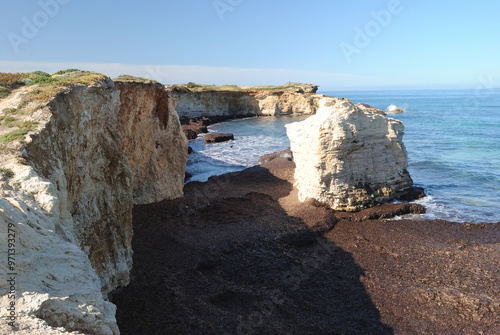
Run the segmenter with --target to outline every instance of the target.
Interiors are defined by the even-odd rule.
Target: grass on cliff
[[[20,140],[31,130],[28,128],[20,128],[18,129],[13,131],[2,135],[0,137],[0,143],[9,143],[15,140]]]
[[[93,72],[82,71],[75,69],[70,69],[59,71],[51,75],[45,72],[38,71],[29,73],[0,73],[0,98],[5,98],[15,89],[25,86],[33,86],[33,89],[27,90],[19,104],[16,108],[4,108],[0,117],[0,127],[7,131],[0,136],[0,143],[6,144],[18,140],[22,141],[27,133],[36,129],[38,123],[33,121],[25,121],[21,115],[29,114],[45,106],[52,99],[68,87],[79,84],[87,85],[95,82],[99,80],[107,78],[105,75]],[[4,128],[18,128],[11,131]]]
[[[278,86],[274,85],[262,86],[247,86],[227,85],[223,85],[199,84],[191,82],[186,84],[182,84],[172,85],[175,87],[183,87],[187,88],[192,91],[198,92],[205,91],[232,91],[236,92],[259,91],[268,91],[275,92],[290,91],[294,91],[300,88],[308,87],[313,85],[308,84],[288,82],[287,84]]]
[[[126,75],[121,75],[115,78],[113,78],[114,81],[131,82],[151,83],[156,84],[161,84],[157,81],[146,78],[133,76],[132,75],[128,75],[124,74]]]
[[[107,78],[105,75],[98,73],[85,71],[81,71],[77,69],[70,69],[57,72],[51,75],[45,72],[38,71],[27,73],[0,73],[0,98],[6,98],[13,90],[23,86],[31,86],[38,85],[38,88],[29,94],[29,100],[35,101],[41,103],[46,103],[66,87],[78,84],[90,84],[96,81]]]
[[[14,176],[14,172],[12,170],[3,168],[0,168],[0,176],[4,176],[5,177],[10,178]]]

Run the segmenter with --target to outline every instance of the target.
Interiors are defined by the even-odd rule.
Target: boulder
[[[225,134],[221,133],[209,133],[211,134],[206,134],[204,138],[206,143],[214,143],[225,142],[230,140],[234,140],[234,135],[230,133]]]
[[[259,164],[265,164],[270,162],[278,158],[284,158],[290,161],[294,160],[293,159],[293,155],[290,148],[289,148],[282,151],[264,155],[259,158]]]
[[[403,122],[386,117],[386,113],[374,108],[356,105],[347,99],[326,97],[320,100],[320,108],[316,114],[303,121],[287,125],[287,134],[290,140],[296,168],[295,172],[296,186],[299,191],[299,199],[325,205],[335,210],[356,211],[393,199],[403,194],[414,184],[407,170],[407,154],[402,139],[404,129]]]
[[[192,140],[197,138],[197,132],[185,126],[182,126],[182,129],[185,135],[188,140]]]
[[[397,200],[402,201],[412,201],[417,200],[426,196],[424,189],[420,187],[419,187],[414,186],[409,188],[407,192],[398,197]]]
[[[405,110],[397,108],[392,110],[391,109],[390,113],[397,114],[405,113]]]

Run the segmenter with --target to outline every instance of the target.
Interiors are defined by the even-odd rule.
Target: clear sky
[[[282,84],[288,81],[312,82],[320,85],[322,90],[469,88],[500,86],[500,0],[467,1],[437,0],[306,1],[302,0],[188,0],[165,1],[96,0],[23,0],[25,1],[0,1],[0,72],[9,72],[41,70],[50,72],[73,67],[101,72],[113,76],[126,73],[156,79],[166,84],[194,82],[204,83],[250,85],[263,84]]]

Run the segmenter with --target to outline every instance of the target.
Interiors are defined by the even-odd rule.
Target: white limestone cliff
[[[386,117],[386,112],[361,104],[355,105],[347,99],[337,98],[322,98],[319,103],[320,107],[316,114],[303,121],[287,125],[287,131],[296,165],[295,176],[300,201],[315,201],[336,210],[357,211],[392,199],[410,187],[413,183],[407,170],[407,154],[402,139],[404,128],[402,122]]]
[[[277,92],[263,91],[204,91],[198,92],[194,91],[169,89],[169,95],[178,101],[178,105],[176,109],[179,117],[192,118],[204,116],[208,117],[213,116],[233,117],[252,116],[267,116],[314,114],[318,107],[318,101],[324,96],[321,94],[281,91]]]
[[[32,119],[38,123],[37,130],[28,134],[24,143],[12,148],[22,150],[22,155],[17,155],[15,150],[5,149],[0,160],[1,171],[11,171],[12,175],[0,173],[0,226],[1,232],[0,251],[6,256],[9,246],[5,238],[9,227],[16,232],[16,255],[15,276],[17,325],[21,334],[52,334],[75,331],[93,334],[119,334],[115,316],[115,306],[106,300],[107,293],[119,286],[127,285],[132,264],[132,206],[183,196],[184,171],[187,159],[187,141],[181,130],[174,102],[169,100],[163,85],[112,82],[109,78],[90,85],[77,85],[56,96],[47,106],[34,112]],[[0,278],[0,305],[10,305],[8,278]],[[7,326],[8,312],[2,308],[0,331],[13,330]],[[3,261],[0,266],[1,276],[11,273]]]

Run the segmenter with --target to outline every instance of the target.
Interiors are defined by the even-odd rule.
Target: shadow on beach
[[[291,183],[275,176],[268,169],[257,167],[213,178],[206,183],[191,183],[187,185],[183,199],[136,207],[134,211],[134,265],[130,284],[112,294],[112,302],[118,306],[117,319],[122,334],[393,334],[392,328],[381,322],[379,312],[359,279],[364,273],[350,254],[309,227],[301,218],[289,215],[280,204],[279,199],[288,196],[293,189]],[[336,221],[333,215],[322,219],[333,229]]]

